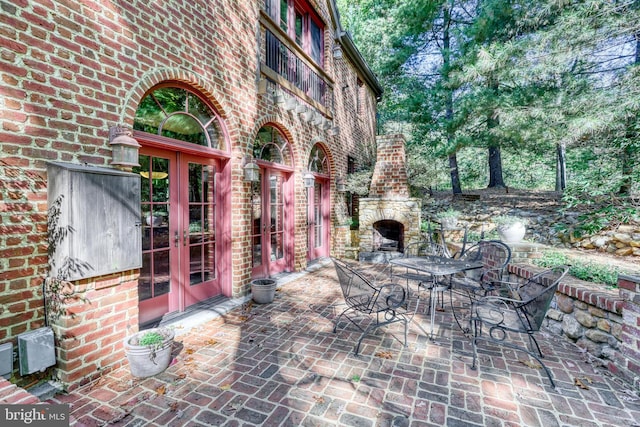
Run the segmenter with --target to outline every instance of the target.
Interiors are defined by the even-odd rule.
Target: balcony
[[[294,43],[264,15],[261,20],[262,25],[261,34],[261,56],[260,73],[289,92],[301,98],[327,116],[332,116],[333,106],[333,81],[325,74],[323,70],[313,63],[309,56]]]

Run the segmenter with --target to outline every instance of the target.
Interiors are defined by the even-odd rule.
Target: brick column
[[[70,290],[73,297],[64,304],[64,312],[52,325],[57,341],[57,362],[55,374],[60,381],[69,391],[98,378],[104,373],[122,366],[126,361],[123,345],[125,337],[138,331],[138,271],[136,270],[74,282]]]
[[[620,296],[624,299],[622,315],[623,316],[622,339],[622,344],[620,350],[624,360],[620,360],[622,366],[617,366],[620,374],[637,388],[640,388],[640,276],[632,276],[620,275],[618,278],[618,285]]]

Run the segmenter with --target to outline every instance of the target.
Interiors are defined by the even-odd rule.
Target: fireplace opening
[[[402,252],[404,251],[404,225],[398,221],[392,220],[381,220],[373,223],[373,251]]]

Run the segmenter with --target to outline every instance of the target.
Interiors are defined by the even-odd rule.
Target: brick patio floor
[[[342,298],[333,267],[325,265],[307,274],[296,274],[294,280],[282,280],[274,303],[263,305],[246,303],[202,324],[192,326],[176,325],[175,362],[162,374],[142,380],[132,378],[127,367],[114,371],[92,384],[53,398],[49,403],[70,403],[72,425],[163,426],[411,426],[640,426],[640,400],[629,387],[594,364],[576,346],[541,332],[540,343],[559,388],[552,389],[543,370],[528,366],[527,355],[482,345],[478,370],[471,370],[472,344],[454,322],[449,308],[436,314],[435,339],[430,341],[416,325],[411,326],[406,349],[393,336],[401,337],[401,325],[393,325],[364,340],[359,357],[353,354],[354,344],[359,336],[357,329],[347,326],[334,334],[332,320],[341,308]],[[428,316],[417,318],[428,330]],[[586,388],[574,384],[577,378]]]

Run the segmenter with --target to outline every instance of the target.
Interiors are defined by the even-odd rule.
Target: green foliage
[[[605,284],[611,287],[616,287],[618,275],[625,272],[618,268],[589,262],[584,262],[560,252],[552,251],[547,251],[543,253],[543,257],[534,261],[535,264],[545,268],[550,268],[563,265],[570,265],[569,274],[581,280],[597,283]]]
[[[144,346],[152,346],[156,347],[163,343],[164,337],[160,333],[156,332],[148,332],[141,336],[139,341],[139,345]]]
[[[452,208],[449,208],[445,210],[440,212],[435,216],[440,219],[449,218],[457,218],[461,215],[460,211],[458,211]]]

